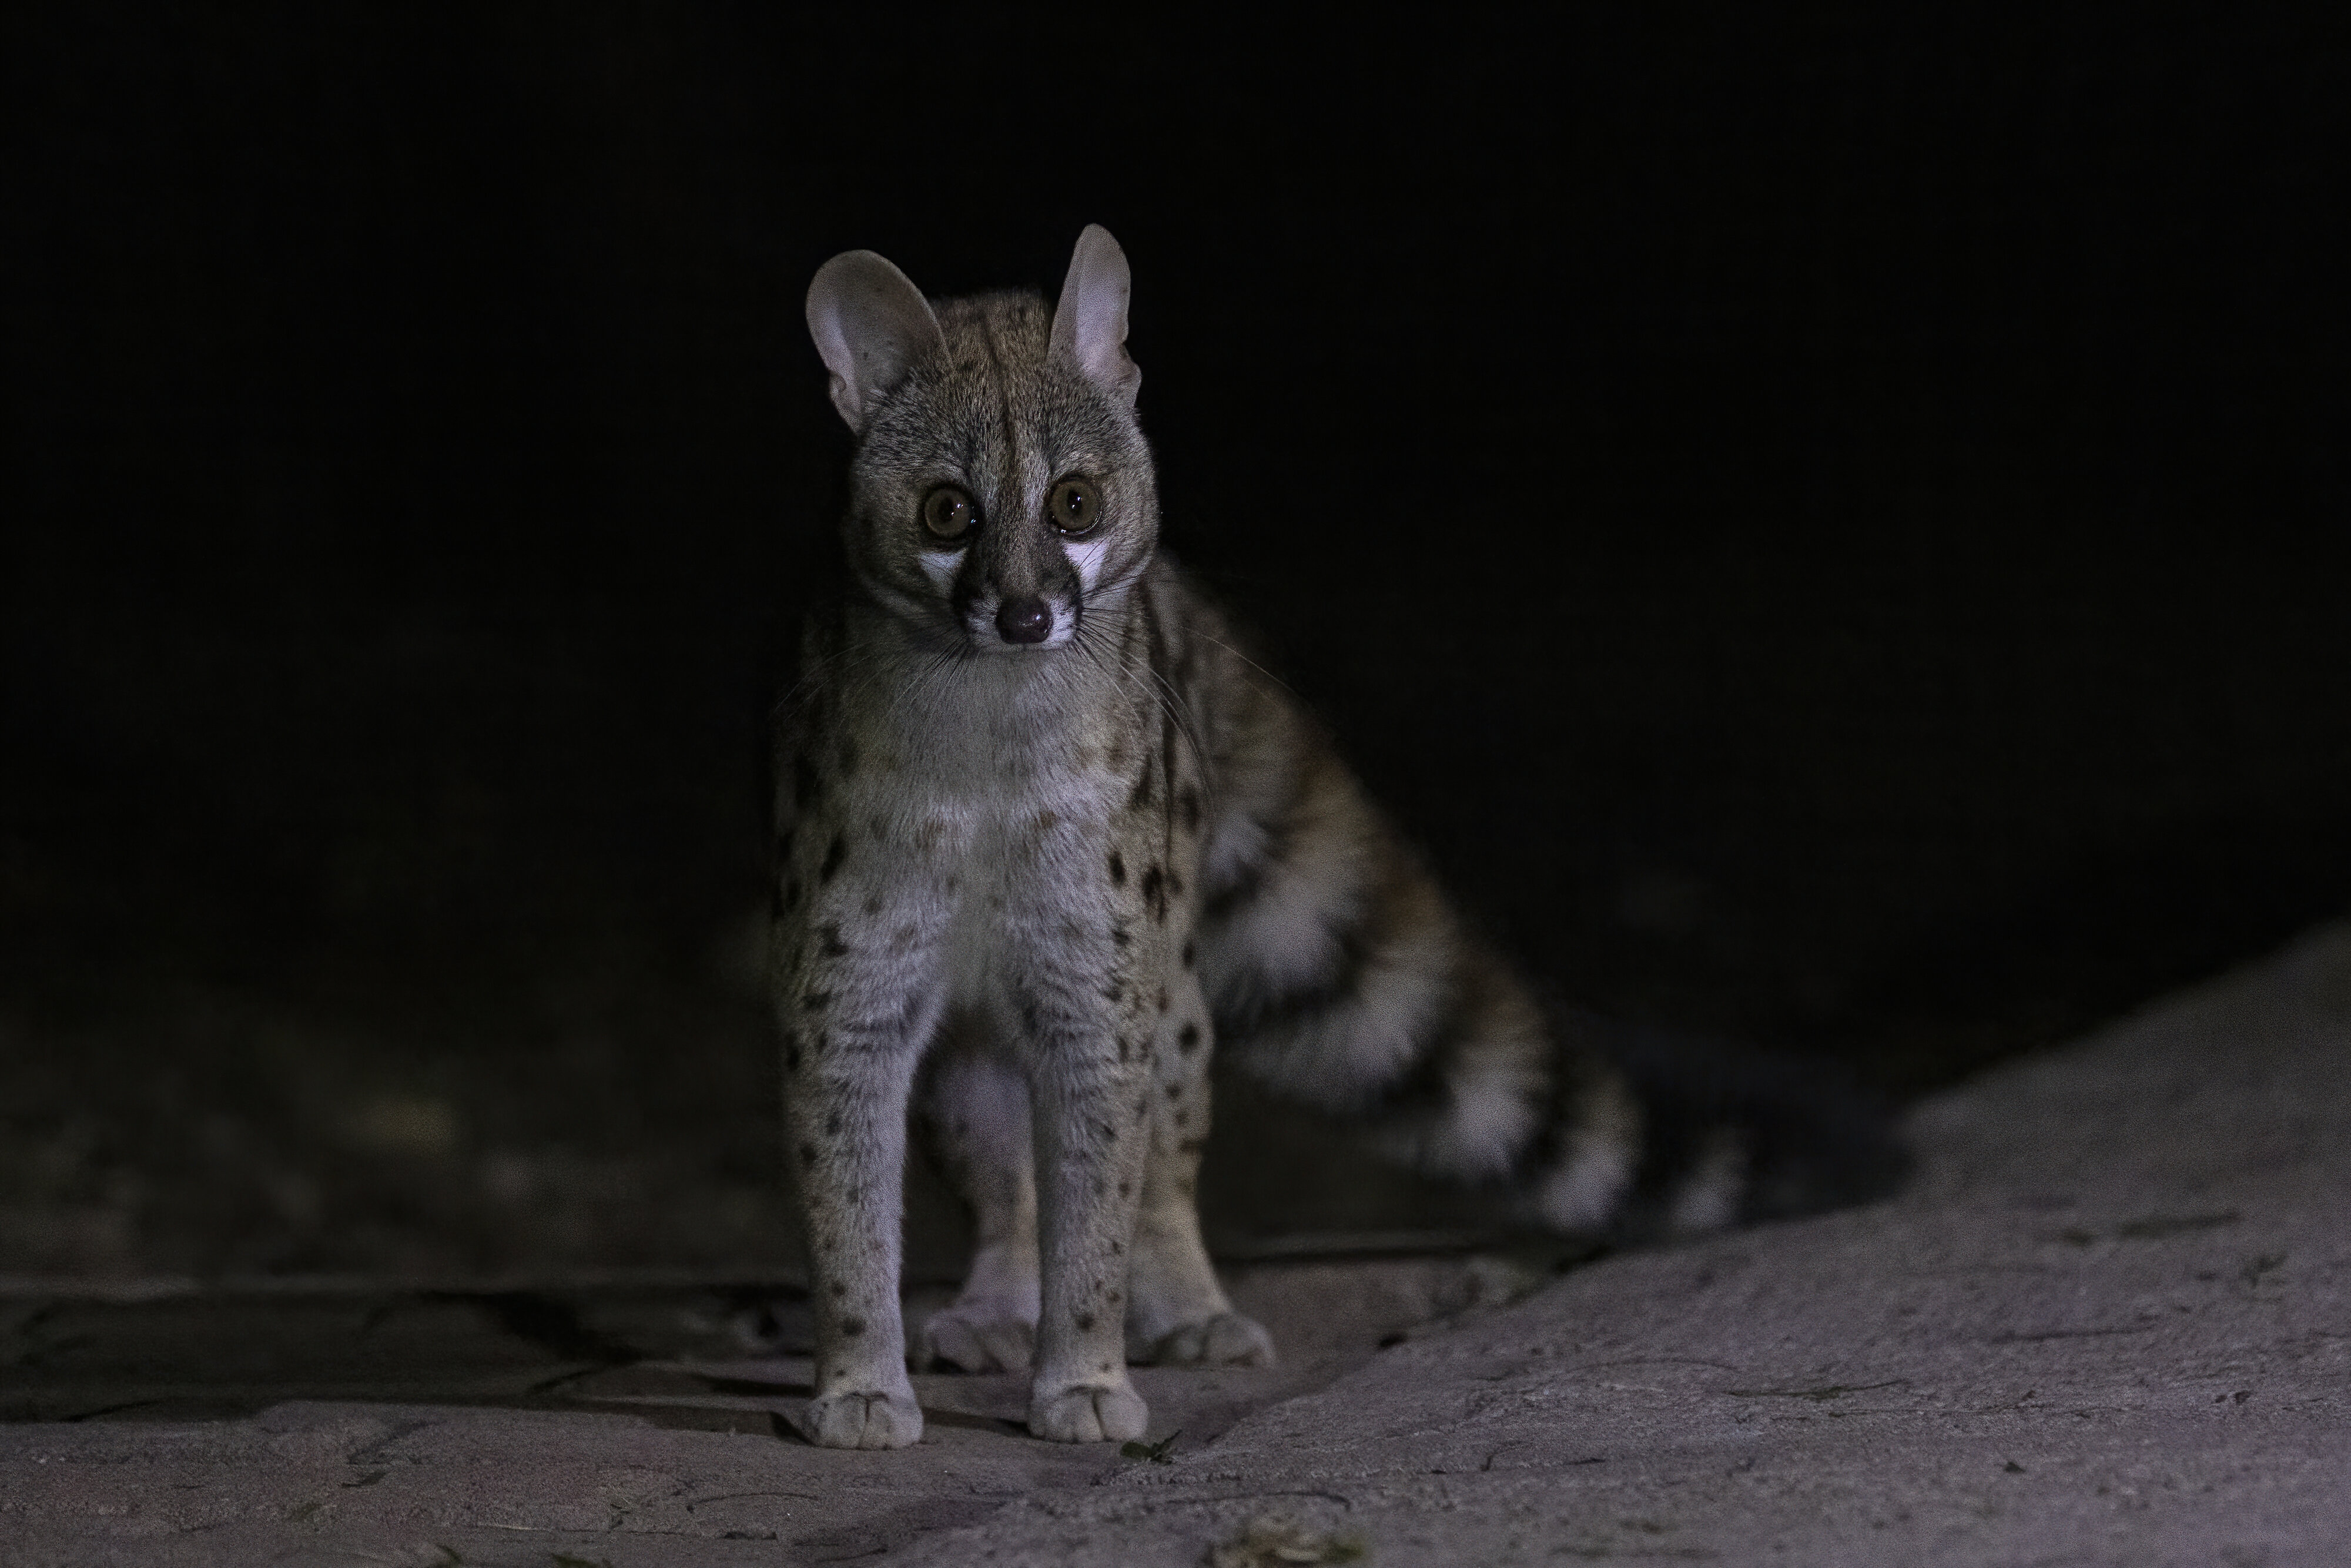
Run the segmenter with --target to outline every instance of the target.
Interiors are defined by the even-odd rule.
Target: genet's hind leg
[[[1019,1067],[987,1051],[970,1021],[958,1019],[943,1031],[926,1068],[919,1100],[932,1147],[952,1184],[973,1209],[977,1234],[974,1259],[957,1300],[924,1323],[909,1355],[917,1369],[947,1364],[969,1373],[1026,1371],[1030,1365],[1040,1304],[1037,1193],[1028,1087]]]
[[[1129,1360],[1140,1364],[1192,1364],[1268,1366],[1276,1359],[1270,1337],[1259,1324],[1233,1310],[1217,1280],[1201,1235],[1196,1201],[1197,1173],[1210,1120],[1208,1071],[1211,1039],[1207,1009],[1189,972],[1171,984],[1155,1039],[1151,1139],[1133,1253],[1126,1331]]]

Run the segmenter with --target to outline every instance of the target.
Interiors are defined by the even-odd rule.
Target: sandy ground
[[[1021,1437],[1011,1379],[929,1378],[930,1437],[915,1451],[864,1456],[810,1448],[790,1429],[807,1375],[790,1320],[748,1323],[749,1296],[684,1281],[489,1294],[313,1286],[241,1297],[89,1300],[18,1286],[0,1322],[0,1563],[469,1563],[537,1568],[848,1562],[1028,1564],[1499,1563],[1629,1559],[1721,1563],[2327,1563],[2351,1559],[2351,928],[2329,928],[2273,960],[1923,1104],[1914,1117],[1920,1175],[1889,1205],[1586,1266],[1516,1301],[1531,1276],[1504,1259],[1452,1258],[1265,1262],[1240,1272],[1237,1293],[1277,1330],[1289,1359],[1270,1373],[1141,1373],[1163,1458],[1050,1447]],[[747,1331],[765,1333],[774,1354],[745,1355]]]

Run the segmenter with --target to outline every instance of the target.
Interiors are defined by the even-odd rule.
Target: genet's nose
[[[1040,599],[1032,595],[1004,599],[996,615],[996,624],[1001,637],[1008,643],[1028,644],[1042,643],[1050,635],[1053,625],[1053,612]]]

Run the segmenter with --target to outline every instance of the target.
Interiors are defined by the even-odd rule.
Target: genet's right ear
[[[831,375],[830,392],[835,406],[853,431],[861,431],[880,400],[903,381],[924,356],[945,348],[943,333],[927,302],[903,272],[877,253],[859,249],[836,256],[817,272],[807,293],[806,316],[811,337]]]

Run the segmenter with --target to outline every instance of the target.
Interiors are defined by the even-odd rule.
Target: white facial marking
[[[1063,547],[1066,555],[1077,570],[1083,588],[1090,592],[1096,587],[1109,543],[1105,538],[1092,540],[1065,543]]]
[[[961,552],[926,551],[918,556],[919,565],[932,582],[943,591],[950,587],[960,564]]]

